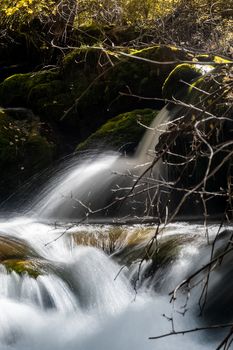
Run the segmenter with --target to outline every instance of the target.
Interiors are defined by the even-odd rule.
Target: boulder
[[[15,259],[26,259],[30,257],[35,257],[38,255],[37,254],[31,246],[29,246],[27,242],[21,239],[8,235],[6,236],[1,234],[0,237],[0,261]]]
[[[90,149],[99,148],[117,150],[123,152],[131,152],[135,150],[135,148],[141,139],[146,129],[141,125],[149,126],[156,116],[158,112],[154,110],[150,109],[143,109],[141,110],[136,110],[126,113],[121,114],[109,120],[103,125],[94,133],[90,136],[82,143],[78,145],[76,150],[79,151]]]
[[[17,74],[8,78],[0,84],[0,104],[5,107],[25,107],[30,108],[43,120],[56,123],[63,132],[67,131],[69,135],[74,134],[78,141],[82,141],[109,119],[121,113],[139,108],[153,108],[160,107],[164,104],[153,99],[155,97],[162,98],[162,86],[166,78],[180,60],[192,60],[193,55],[182,50],[173,47],[157,45],[140,50],[134,50],[126,49],[122,52],[108,51],[94,47],[86,47],[73,50],[65,56],[59,69],[42,71],[24,74]],[[162,64],[168,61],[172,64]],[[152,98],[147,99],[142,97]]]

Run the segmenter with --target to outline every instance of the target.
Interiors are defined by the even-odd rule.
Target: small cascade
[[[183,223],[169,225],[161,228],[161,239],[158,243],[160,261],[155,269],[153,254],[156,246],[141,267],[140,279],[137,281],[140,262],[148,242],[154,236],[154,227],[142,225],[124,226],[80,225],[69,227],[55,226],[22,218],[0,223],[0,230],[7,241],[10,232],[9,245],[13,238],[27,247],[32,247],[43,268],[39,269],[36,276],[26,272],[21,273],[8,268],[5,261],[1,261],[0,280],[0,349],[9,350],[38,350],[42,348],[48,350],[58,349],[81,350],[99,350],[111,348],[115,350],[125,349],[148,350],[180,349],[184,344],[191,350],[213,349],[221,337],[221,333],[215,332],[216,339],[208,332],[187,335],[153,341],[147,337],[169,332],[172,327],[168,317],[172,317],[177,330],[199,327],[203,325],[203,321],[198,316],[196,301],[200,292],[199,286],[194,288],[194,296],[190,297],[187,315],[183,315],[179,312],[182,308],[185,297],[181,292],[175,311],[169,301],[168,293],[191,272],[208,261],[211,247],[207,247],[202,225],[191,225]],[[215,237],[219,227],[213,226],[208,228],[210,237]],[[23,259],[32,259],[29,252]],[[213,285],[217,282],[214,275]],[[98,242],[93,238],[99,238]]]
[[[227,248],[228,237],[231,227],[221,227],[229,231],[219,235],[220,230],[217,225],[204,226],[199,224],[177,223],[160,225],[155,239],[155,225],[142,224],[143,220],[155,217],[154,202],[162,203],[161,192],[151,197],[150,184],[155,190],[162,181],[166,181],[166,169],[161,160],[150,171],[146,171],[152,163],[155,155],[155,148],[173,113],[165,106],[146,133],[134,157],[124,157],[117,153],[96,154],[70,161],[49,180],[48,184],[25,210],[24,215],[6,219],[3,214],[0,221],[0,350],[103,350],[107,349],[116,350],[179,350],[184,347],[190,350],[211,350],[217,347],[224,335],[224,331],[203,331],[149,341],[150,336],[158,336],[175,330],[180,331],[216,324],[221,318],[215,310],[217,301],[225,315],[224,322],[232,322],[232,313],[226,312],[233,301],[227,283],[222,287],[220,275],[226,281],[230,277],[232,263],[231,259],[219,266],[214,266],[208,286],[209,297],[202,319],[198,307],[205,275],[200,275],[201,280],[194,279],[190,290],[184,288],[177,296],[175,304],[170,303],[171,298],[168,294],[183,280],[209,262],[212,255]],[[122,225],[130,219],[141,224]],[[206,235],[215,245],[215,251],[207,242]],[[215,296],[221,288],[221,300]],[[110,226],[108,220],[117,224]]]
[[[131,220],[135,220],[139,217],[154,217],[153,211],[146,201],[147,192],[149,177],[151,182],[164,181],[165,172],[160,161],[148,173],[147,179],[137,180],[140,176],[150,165],[153,161],[155,154],[155,145],[158,143],[159,137],[166,128],[166,124],[172,114],[166,106],[157,116],[148,129],[138,147],[137,151],[133,157],[126,157],[122,156],[118,153],[90,154],[87,159],[80,160],[74,159],[74,164],[70,163],[57,173],[34,201],[30,210],[29,215],[35,214],[35,216],[41,219],[63,220],[68,219],[79,221],[88,220],[89,222],[99,220],[106,221],[115,219],[123,221]],[[133,191],[131,191],[132,186],[135,186]]]
[[[147,162],[151,162],[154,158],[155,154],[155,147],[157,144],[159,140],[160,135],[167,129],[167,124],[171,119],[174,114],[177,113],[177,109],[175,108],[171,111],[168,106],[165,106],[158,114],[154,119],[151,124],[147,129],[142,139],[139,144],[135,153],[134,158],[136,159],[138,164],[142,164]]]

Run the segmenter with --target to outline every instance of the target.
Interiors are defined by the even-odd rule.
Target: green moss
[[[41,71],[41,72],[21,74],[16,74],[4,80],[0,85],[0,104],[5,107],[23,106],[28,107],[28,101],[31,90],[37,86],[37,85],[49,83],[54,80],[58,78],[58,73],[53,71]]]
[[[63,93],[65,89],[64,84],[61,80],[53,80],[46,83],[41,83],[36,85],[32,87],[28,95],[28,104],[37,114],[41,115],[44,120],[53,121],[59,121],[62,111],[64,111],[67,105],[67,97],[68,93],[64,95]],[[61,95],[64,96],[63,100],[61,99]]]
[[[11,260],[6,260],[1,263],[6,267],[6,268],[9,273],[13,272],[13,271],[20,275],[22,275],[26,274],[35,279],[39,276],[45,273],[44,272],[43,270],[42,270],[40,261],[35,259],[36,260],[27,260],[9,259]]]
[[[153,97],[161,97],[162,86],[167,76],[175,66],[175,63],[170,65],[156,64],[146,61],[146,59],[153,60],[161,62],[166,61],[175,61],[185,59],[191,59],[192,56],[181,50],[166,46],[160,46],[159,45],[136,51],[131,51],[131,56],[126,56],[115,53],[105,52],[91,47],[78,49],[70,53],[65,57],[63,67],[63,75],[65,80],[75,76],[75,82],[70,93],[76,101],[74,108],[71,109],[64,120],[68,121],[76,119],[81,138],[88,136],[86,132],[87,124],[91,131],[95,130],[108,119],[113,116],[128,110],[132,110],[138,108],[155,108],[156,106],[160,108],[162,104],[151,100],[132,98],[130,92],[138,96]],[[144,59],[140,61],[140,56]],[[129,50],[124,51],[129,53]]]
[[[74,44],[73,47],[78,47],[86,45],[96,45],[105,41],[108,34],[111,29],[111,26],[105,25],[101,25],[97,23],[91,22],[93,23],[80,25],[76,28],[73,28],[72,35],[72,40]]]
[[[232,61],[227,59],[220,56],[214,56],[214,62],[218,63],[222,63],[226,64],[231,62],[232,64]]]
[[[196,65],[188,64],[181,64],[177,66],[176,66],[168,76],[163,85],[162,90],[162,91],[164,98],[170,99],[178,93],[185,88],[188,90],[188,87],[184,82],[190,83],[193,79],[200,77],[202,74],[200,68],[197,68]]]
[[[114,52],[108,52],[92,47],[83,47],[73,50],[64,57],[60,71],[45,71],[28,74],[19,74],[6,79],[0,86],[0,103],[4,106],[17,106],[30,108],[44,120],[48,120],[57,123],[60,129],[68,130],[80,140],[84,140],[110,118],[126,111],[148,108],[161,108],[164,103],[153,100],[153,97],[162,97],[162,86],[166,78],[179,60],[192,59],[192,55],[182,50],[168,46],[159,45],[136,51],[131,49],[132,57],[126,56]],[[156,64],[146,61],[147,59],[160,62],[171,61],[175,64]],[[131,93],[140,96],[137,98],[132,98]],[[152,100],[139,97],[152,97]],[[130,53],[129,48],[124,51]],[[140,56],[144,60],[138,59]]]
[[[187,97],[189,102],[193,104],[199,103],[202,109],[206,109],[210,112],[217,116],[224,115],[226,118],[226,112],[230,118],[231,116],[231,108],[228,107],[231,106],[231,89],[229,89],[232,82],[232,68],[229,68],[227,64],[226,65],[220,66],[207,73],[194,81],[189,88]],[[218,104],[214,102],[218,100]],[[222,93],[224,89],[226,92]],[[208,94],[210,95],[208,98]]]
[[[205,54],[201,54],[194,57],[199,61],[204,62],[211,62],[222,63],[226,63],[226,64],[230,62],[231,62],[231,61],[223,57],[217,55]]]
[[[114,149],[118,149],[125,145],[133,145],[133,149],[137,145],[146,129],[144,127],[138,124],[138,121],[148,126],[153,120],[157,116],[157,111],[149,109],[142,110],[136,110],[126,113],[121,114],[109,120],[85,141],[79,145],[78,144],[77,151],[93,148],[97,146],[102,146]]]
[[[73,78],[78,76],[78,78],[84,78],[84,76],[87,80],[90,74],[92,76],[98,73],[98,70],[101,70],[99,63],[106,64],[107,62],[107,55],[104,54],[103,55],[101,49],[85,46],[80,48],[75,49],[66,55],[63,60],[62,65],[62,70],[64,78],[67,79]],[[110,56],[114,56],[112,55],[109,53]]]

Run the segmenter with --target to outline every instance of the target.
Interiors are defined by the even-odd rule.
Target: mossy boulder
[[[167,99],[172,99],[173,96],[177,96],[182,90],[182,94],[184,94],[184,89],[188,90],[188,83],[189,84],[190,84],[192,80],[197,78],[201,76],[203,74],[202,73],[201,69],[196,66],[198,65],[188,64],[181,64],[176,66],[168,76],[165,81],[162,88],[163,97]]]
[[[136,110],[126,113],[121,114],[109,120],[94,133],[89,137],[83,143],[79,144],[76,150],[79,151],[98,147],[99,148],[106,148],[115,150],[128,151],[133,151],[141,139],[146,129],[142,125],[149,126],[150,124],[156,116],[158,112],[150,109],[144,109],[142,110]],[[137,123],[139,122],[142,124]]]
[[[52,267],[50,261],[49,263],[46,259],[42,259],[39,255],[28,242],[24,240],[10,235],[6,235],[0,234],[0,263],[6,268],[7,272],[11,273],[13,271],[20,275],[27,274],[31,277],[36,278],[40,275],[45,274],[52,271]]]
[[[10,260],[5,260],[1,262],[5,267],[9,273],[14,272],[15,272],[19,275],[24,275],[26,274],[33,278],[37,278],[37,277],[46,273],[46,270],[43,265],[44,265],[42,260],[36,259],[28,259],[24,260],[16,259],[8,259]]]
[[[148,37],[148,32],[147,34],[146,30],[144,34],[140,28],[134,26],[124,25],[108,25],[93,22],[89,24],[81,25],[77,28],[74,28],[70,39],[73,41],[73,48],[74,46],[78,47],[84,45],[99,45],[103,42],[111,46],[115,45],[122,46],[129,45],[129,42],[138,41],[139,36],[141,41],[146,42]]]
[[[199,71],[191,65],[178,65],[176,72],[174,69],[181,60],[189,61],[196,60],[195,54],[170,46],[162,45],[156,45],[139,50],[135,50],[128,48],[121,51],[117,50],[106,50],[95,47],[81,47],[70,52],[62,60],[60,68],[24,74],[17,74],[10,77],[0,84],[0,105],[7,107],[23,107],[30,108],[44,121],[48,121],[55,124],[61,132],[65,134],[68,139],[72,137],[76,139],[76,143],[84,140],[94,132],[109,119],[121,113],[138,109],[150,108],[155,109],[161,108],[164,103],[155,99],[162,97],[162,86],[165,93],[171,94],[174,89],[180,89],[180,79],[189,81],[195,77],[199,76]]]
[[[38,108],[41,108],[43,111],[47,106],[43,102],[43,100],[54,102],[54,97],[60,92],[62,85],[59,79],[60,77],[58,71],[43,71],[39,72],[22,74],[16,74],[4,80],[0,85],[0,104],[5,107],[25,107],[32,108],[34,112],[38,112]]]
[[[78,140],[83,140],[110,118],[124,112],[140,108],[152,108],[161,107],[164,103],[153,100],[154,97],[161,97],[163,84],[167,76],[176,65],[176,61],[187,59],[191,60],[193,56],[185,51],[168,46],[162,46],[158,45],[140,50],[134,50],[126,49],[122,52],[108,51],[91,47],[85,47],[73,50],[65,56],[60,69],[24,74],[18,74],[10,77],[0,84],[0,104],[5,107],[24,107],[31,108],[35,114],[39,115],[42,120],[53,122],[62,130],[76,136]],[[170,61],[175,63],[167,65],[159,62]],[[142,97],[151,97],[152,99],[146,99]],[[133,93],[139,97],[132,97]]]
[[[30,257],[35,257],[38,255],[37,254],[34,250],[27,242],[23,240],[9,235],[6,236],[2,234],[0,236],[0,261],[15,259],[26,259]]]
[[[200,77],[205,75],[205,74],[214,70],[214,63],[221,64],[226,64],[230,62],[230,61],[220,56],[205,54],[201,55],[196,55],[193,59],[194,63],[185,63],[177,65],[170,73],[166,79],[163,85],[162,89],[163,97],[167,99],[172,99],[173,96],[178,96],[181,92],[184,98],[186,92],[190,93],[190,85],[191,87],[194,80],[194,86]],[[209,65],[205,64],[202,65],[203,62],[207,63],[207,62],[211,63]]]
[[[38,118],[34,116],[30,119],[22,119],[18,120],[14,119],[1,109],[0,112],[0,165],[1,169],[0,192],[0,198],[2,199],[14,191],[28,178],[51,164],[55,156],[56,148],[54,141],[50,140],[49,131],[46,125],[42,124]]]
[[[63,64],[63,74],[66,79],[72,77],[74,82],[72,88],[71,93],[76,101],[65,117],[63,122],[76,119],[79,126],[79,130],[84,136],[87,125],[95,130],[108,119],[120,113],[138,108],[152,108],[161,107],[164,103],[153,100],[153,97],[161,97],[162,86],[167,76],[175,66],[176,64],[165,65],[161,62],[169,61],[173,62],[184,59],[192,59],[192,55],[172,47],[164,46],[155,46],[140,50],[130,50],[122,52],[110,52],[93,48],[82,48],[73,51],[65,57]],[[151,97],[151,99],[145,99],[142,97]]]
[[[231,113],[232,92],[231,94],[232,74],[232,66],[228,66],[227,63],[224,65],[222,65],[212,70],[193,82],[189,88],[188,95],[189,101],[202,104],[202,107],[206,107],[210,113],[212,112],[219,116],[225,112],[228,108]],[[216,98],[218,98],[218,103],[215,103]],[[224,90],[224,92],[220,90]]]

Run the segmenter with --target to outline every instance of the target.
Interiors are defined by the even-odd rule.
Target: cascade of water
[[[37,278],[26,274],[21,276],[13,272],[9,273],[2,265],[0,273],[0,350],[38,350],[42,347],[48,350],[59,349],[80,350],[121,349],[150,350],[155,348],[159,350],[170,349],[178,350],[184,345],[194,350],[211,349],[215,346],[215,339],[208,339],[208,333],[183,336],[160,340],[155,343],[147,337],[170,331],[171,324],[163,314],[169,317],[173,314],[176,330],[190,328],[198,326],[199,321],[195,314],[194,300],[190,299],[189,312],[185,317],[173,311],[167,293],[193,269],[193,264],[203,264],[208,255],[206,250],[201,254],[205,239],[201,236],[203,229],[202,225],[172,224],[166,228],[165,237],[176,237],[178,232],[183,246],[172,265],[163,267],[163,282],[155,293],[160,276],[156,273],[152,279],[146,279],[138,288],[136,296],[133,286],[130,282],[139,267],[137,263],[124,268],[119,275],[121,264],[119,258],[125,248],[131,247],[128,253],[130,257],[134,250],[147,242],[154,232],[153,227],[144,227],[146,235],[139,236],[138,232],[144,228],[137,226],[128,229],[124,227],[121,234],[116,236],[115,253],[118,253],[117,263],[114,255],[108,256],[97,248],[80,246],[74,239],[75,235],[84,235],[92,237],[97,232],[103,232],[107,240],[109,227],[77,225],[64,233],[63,227],[55,227],[20,218],[6,223],[0,223],[0,230],[7,239],[9,231],[16,238],[33,247],[42,261],[47,262]],[[213,234],[217,232],[218,227],[212,227]],[[193,237],[193,244],[186,238]],[[108,237],[113,240],[113,233]]]
[[[137,197],[119,206],[117,197],[123,196],[152,160],[154,149],[169,117],[169,110],[165,107],[146,134],[133,159],[124,158],[117,154],[107,154],[91,157],[61,170],[35,200],[32,209],[27,211],[27,216],[0,222],[0,350],[86,350],[123,350],[151,350],[155,348],[159,350],[189,348],[189,350],[209,350],[214,348],[221,335],[216,331],[216,339],[209,332],[163,338],[155,342],[147,340],[149,336],[159,335],[171,331],[171,315],[177,331],[203,325],[195,306],[200,290],[199,286],[195,287],[194,294],[189,300],[188,311],[182,314],[182,303],[186,301],[185,296],[173,308],[169,301],[168,292],[187,276],[190,272],[209,261],[211,248],[206,245],[202,225],[171,224],[164,228],[165,245],[158,249],[161,261],[157,261],[152,254],[159,248],[152,245],[152,252],[146,250],[147,244],[154,236],[154,227],[140,226],[111,228],[100,225],[56,225],[55,220],[73,217],[82,220],[92,216],[94,210],[105,219],[108,215],[113,217],[131,215],[144,212]],[[153,173],[154,180],[164,176],[160,163]],[[214,273],[210,284],[213,296],[215,286],[218,282],[218,273]],[[218,227],[209,227],[209,237],[215,237]],[[147,184],[141,183],[138,191],[146,188]],[[142,264],[141,257],[146,257]]]
[[[172,118],[170,117],[178,111],[175,110],[171,111],[168,106],[165,106],[158,114],[154,119],[151,124],[149,128],[148,128],[139,144],[135,153],[134,157],[137,161],[138,164],[149,162],[154,159],[155,153],[155,147],[159,140],[160,135],[165,131],[167,127],[167,122]]]
[[[37,217],[45,219],[74,219],[78,220],[104,218],[104,222],[111,217],[115,218],[119,217],[124,218],[128,216],[132,217],[148,215],[145,203],[145,191],[148,185],[143,181],[139,182],[134,190],[134,195],[122,204],[119,200],[129,193],[131,187],[143,171],[150,165],[154,158],[154,150],[161,134],[165,129],[171,113],[166,106],[157,116],[141,141],[134,157],[130,158],[121,156],[117,153],[111,153],[96,155],[90,155],[88,159],[77,161],[76,159],[73,166],[64,167],[53,179],[35,200],[32,206],[32,210]],[[164,175],[162,172],[161,161],[153,169],[149,176],[155,179],[163,179]],[[139,191],[143,194],[138,195]]]

